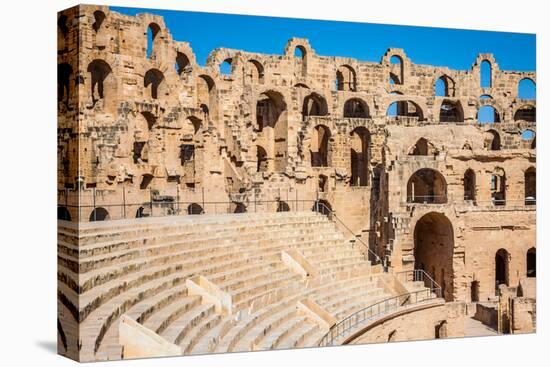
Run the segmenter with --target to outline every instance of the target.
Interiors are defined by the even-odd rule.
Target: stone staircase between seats
[[[380,269],[365,261],[356,245],[354,249],[328,218],[313,212],[286,212],[278,213],[184,216],[81,223],[78,236],[73,228],[59,228],[58,259],[59,294],[65,310],[72,310],[73,316],[80,320],[81,361],[120,359],[122,350],[118,340],[118,319],[125,314],[170,342],[180,346],[183,354],[199,354],[219,352],[260,350],[315,346],[327,330],[326,325],[320,324],[297,309],[297,302],[307,299],[315,302],[338,320],[376,301],[389,296],[378,284],[377,275]],[[192,294],[185,281],[198,276],[204,277],[231,300],[231,313],[222,312],[200,295]],[[317,272],[306,277],[289,267],[282,260],[282,251],[298,251]]]

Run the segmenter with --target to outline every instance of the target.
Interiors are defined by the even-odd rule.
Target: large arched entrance
[[[414,247],[415,269],[421,269],[425,271],[441,286],[444,298],[448,301],[453,301],[453,265],[454,235],[452,225],[450,221],[444,214],[433,212],[426,214],[417,221],[414,231]]]
[[[407,202],[414,203],[440,204],[447,202],[447,185],[445,179],[441,173],[435,170],[427,168],[423,168],[415,172],[410,178],[407,185]]]

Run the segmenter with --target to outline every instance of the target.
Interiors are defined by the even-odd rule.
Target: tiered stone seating
[[[149,218],[80,224],[79,233],[70,227],[60,229],[58,267],[60,303],[80,320],[81,360],[121,359],[121,348],[118,344],[118,318],[125,314],[170,342],[181,346],[183,354],[190,354],[314,346],[327,330],[297,310],[297,302],[307,298],[315,301],[339,320],[385,295],[384,291],[377,287],[376,275],[371,274],[371,267],[358,250],[351,247],[344,237],[326,217],[312,212],[287,212],[283,213]],[[214,305],[203,301],[200,296],[190,294],[185,281],[200,274],[231,297],[232,313],[228,315],[216,311]],[[318,272],[307,278],[287,267],[281,258],[281,251],[297,250]]]

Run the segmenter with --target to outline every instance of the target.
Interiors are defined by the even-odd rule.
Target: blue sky
[[[389,47],[403,48],[414,63],[447,66],[453,69],[465,70],[470,68],[478,53],[493,53],[501,69],[509,70],[532,71],[536,70],[536,39],[534,34],[461,30],[452,29],[343,22],[206,13],[132,8],[110,7],[115,11],[130,15],[147,12],[163,16],[166,24],[175,40],[189,42],[195,53],[199,64],[204,65],[208,54],[217,47],[242,49],[247,51],[274,54],[282,54],[286,41],[292,37],[308,38],[312,46],[319,55],[352,57],[360,60],[378,62]]]

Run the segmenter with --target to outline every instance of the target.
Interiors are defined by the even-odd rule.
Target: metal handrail
[[[441,289],[437,283],[423,270],[418,269],[416,270],[401,272],[395,274],[402,274],[411,273],[414,280],[417,275],[424,279],[428,279],[432,282],[432,286],[421,290],[402,294],[384,299],[355,312],[334,325],[329,330],[321,339],[318,345],[321,347],[334,345],[335,340],[339,338],[350,334],[360,325],[386,314],[399,309],[406,304],[409,305],[417,304],[441,297]],[[419,298],[419,295],[427,295],[423,298]]]
[[[316,201],[315,203],[317,212],[325,214],[325,212],[329,214],[329,219],[333,218],[339,222],[341,226],[347,230],[356,239],[363,245],[367,252],[372,255],[376,262],[382,264],[383,268],[386,273],[387,269],[379,255],[372,251],[369,247],[367,243],[366,243],[359,237],[339,218],[334,211],[322,202]],[[323,211],[320,211],[322,206]]]

